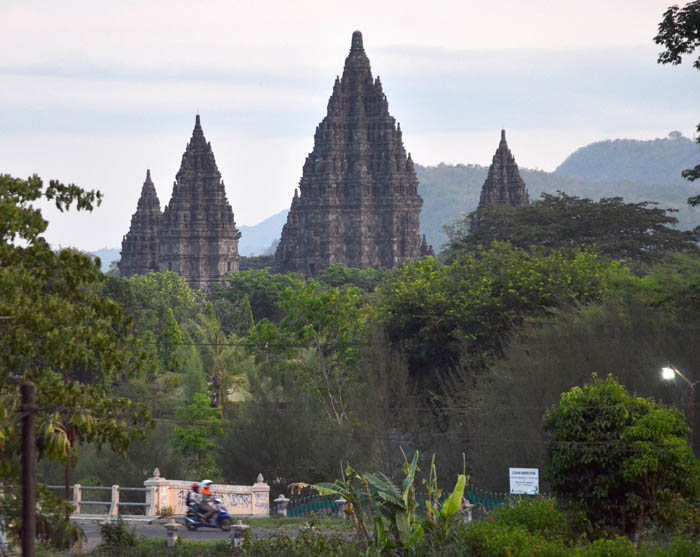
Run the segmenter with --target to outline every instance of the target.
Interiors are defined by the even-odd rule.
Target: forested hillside
[[[700,163],[700,152],[696,143],[677,132],[671,132],[668,137],[649,140],[620,139],[601,141],[582,147],[573,153],[556,169],[554,173],[580,177],[592,180],[631,180],[649,184],[685,184],[680,172]]]
[[[553,194],[560,190],[570,195],[595,199],[618,196],[623,197],[626,202],[657,201],[660,207],[678,209],[677,217],[680,229],[691,229],[700,224],[700,211],[687,206],[687,198],[697,193],[697,185],[681,181],[674,185],[659,185],[630,180],[593,180],[561,174],[520,168],[520,172],[528,188],[531,200],[535,200],[544,192]],[[478,207],[480,191],[488,171],[487,167],[476,165],[441,165],[429,167],[415,165],[420,184],[419,191],[425,202],[421,214],[421,229],[435,249],[439,251],[448,239],[442,227],[461,218]]]

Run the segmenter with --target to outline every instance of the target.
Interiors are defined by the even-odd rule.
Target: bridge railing
[[[112,517],[120,515],[155,517],[167,512],[177,515],[184,515],[187,509],[185,503],[192,481],[168,480],[160,476],[157,468],[153,476],[144,482],[144,487],[96,486],[84,486],[77,484],[70,486],[72,503],[75,508],[74,516],[89,517],[105,516]],[[269,486],[260,474],[255,484],[249,486],[216,484],[211,486],[213,495],[220,498],[230,514],[236,516],[269,516]],[[53,485],[49,489],[63,493],[66,487]]]

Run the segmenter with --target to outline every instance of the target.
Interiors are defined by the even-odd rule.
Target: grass
[[[307,524],[314,526],[319,532],[348,532],[353,531],[353,526],[351,521],[347,520],[318,517],[296,517],[292,518],[276,517],[266,517],[262,518],[253,518],[242,521],[253,528],[261,528],[278,530],[280,532],[285,533],[298,530]]]

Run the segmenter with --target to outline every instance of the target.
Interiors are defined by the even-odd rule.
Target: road
[[[228,532],[224,532],[219,529],[207,528],[201,528],[195,531],[189,531],[180,522],[180,528],[176,531],[179,537],[190,539],[205,540],[224,540],[228,539],[233,535],[233,531]],[[166,538],[166,529],[161,522],[155,520],[150,523],[146,522],[126,522],[127,526],[134,531],[137,536],[142,536],[148,538]],[[100,530],[100,525],[101,521],[95,520],[86,520],[82,521],[78,521],[84,532],[87,537],[87,542],[82,549],[89,551],[97,547],[101,541]]]

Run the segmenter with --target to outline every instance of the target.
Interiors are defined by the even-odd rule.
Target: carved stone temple
[[[529,195],[525,184],[520,175],[518,167],[506,141],[505,130],[502,130],[500,142],[494,156],[481,192],[480,200],[477,211],[472,218],[469,230],[474,231],[478,229],[480,224],[478,210],[493,204],[506,205],[512,207],[529,205]]]
[[[432,250],[419,232],[419,215],[423,202],[417,192],[418,182],[411,157],[405,151],[400,127],[389,113],[387,100],[379,78],[373,79],[369,60],[364,50],[361,32],[354,31],[342,78],[336,78],[326,115],[316,129],[313,150],[306,158],[299,189],[295,191],[290,210],[275,256],[275,270],[282,272],[296,272],[308,277],[334,264],[357,268],[376,268],[393,267],[406,260],[431,254]]]
[[[123,238],[119,268],[123,277],[145,273],[153,270],[177,272],[185,278],[192,288],[207,290],[214,284],[223,282],[224,276],[239,269],[238,241],[241,235],[235,225],[232,209],[227,200],[224,184],[217,166],[211,146],[206,140],[202,130],[199,114],[197,115],[194,130],[182,158],[180,169],[176,176],[171,199],[162,214],[153,183],[148,171],[136,212],[132,217],[130,230]]]
[[[162,214],[159,200],[153,183],[151,179],[150,170],[147,170],[146,177],[137,206],[137,210],[132,217],[129,232],[124,237],[122,243],[121,259],[119,263],[119,269],[122,276],[127,277],[137,274],[146,274],[150,272],[159,270],[158,260],[159,252],[159,231]]]

